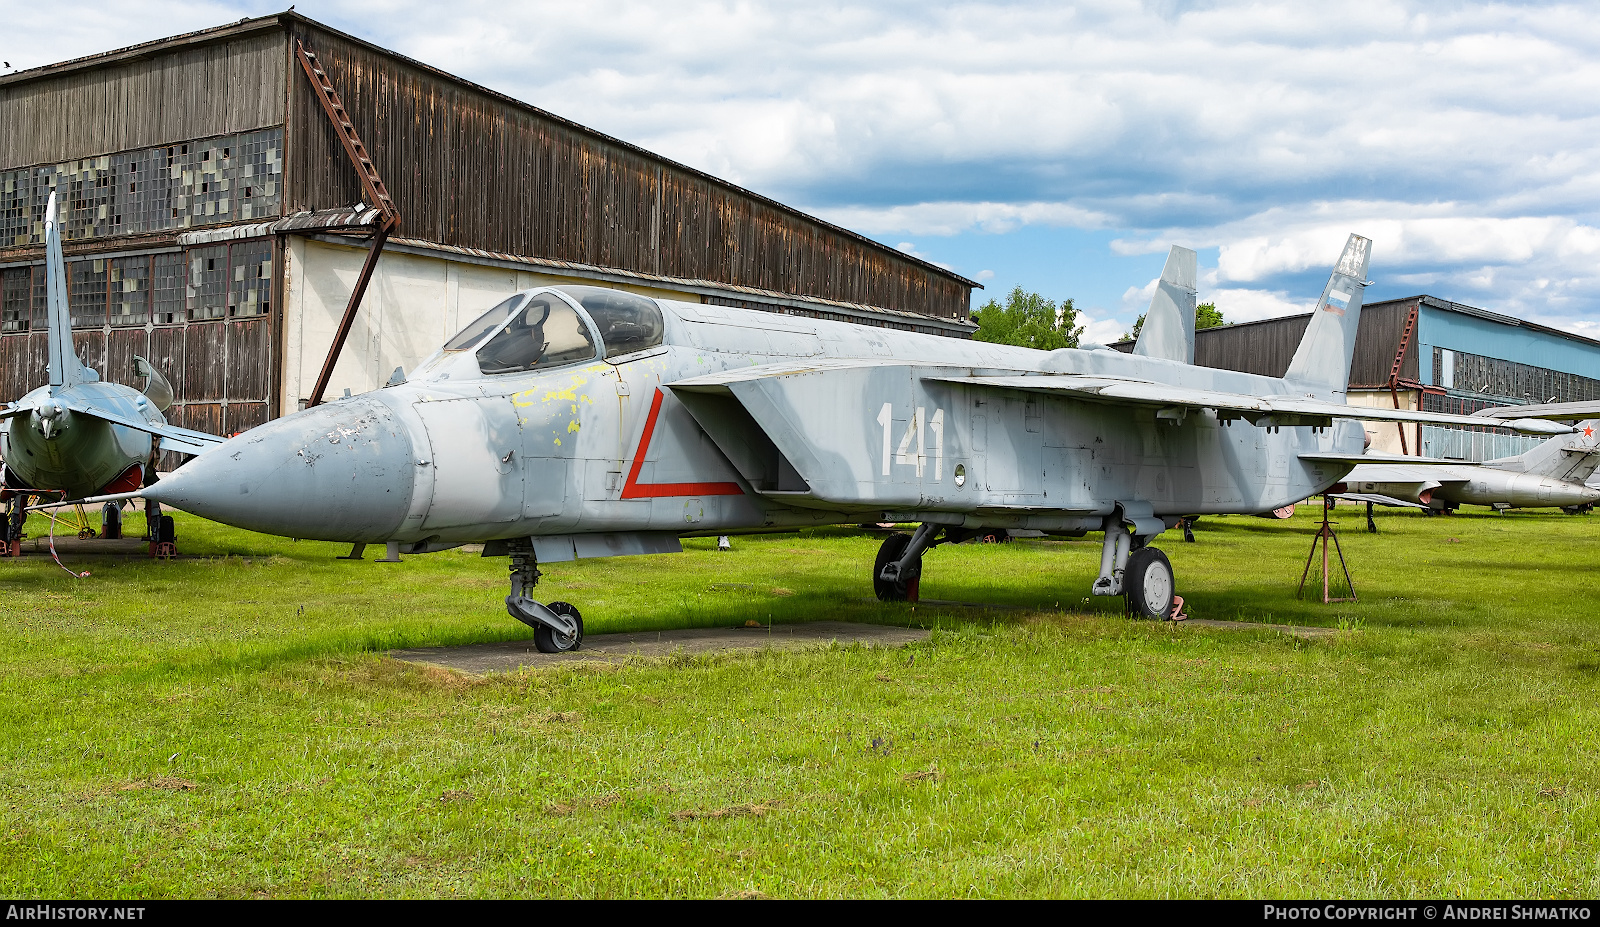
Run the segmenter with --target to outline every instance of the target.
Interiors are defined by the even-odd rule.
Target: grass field
[[[993,612],[871,602],[868,570],[879,539],[839,530],[736,540],[732,554],[692,540],[684,554],[552,565],[540,594],[580,605],[589,632],[831,618],[935,627],[928,642],[897,650],[846,648],[671,659],[475,677],[389,660],[384,650],[528,637],[503,611],[506,563],[452,551],[388,564],[332,561],[340,546],[253,536],[180,516],[180,545],[193,561],[76,561],[93,575],[75,580],[44,557],[0,565],[0,896],[1593,896],[1599,892],[1600,619],[1595,615],[1600,519],[1554,515],[1381,515],[1373,537],[1351,509],[1340,517],[1360,603],[1324,606],[1293,597],[1314,521],[1202,520],[1196,545],[1162,537],[1195,617],[1340,627],[1327,639],[1127,621],[1118,601],[1085,599],[1099,557],[1097,540],[940,548],[926,557],[923,597],[1024,607]]]

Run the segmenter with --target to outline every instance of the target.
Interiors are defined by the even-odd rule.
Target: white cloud
[[[915,244],[911,242],[901,242],[896,245],[896,249],[904,253],[948,270],[953,268],[949,264],[940,262],[932,258],[930,255],[919,252]]]
[[[901,232],[945,236],[967,231],[1004,233],[1025,225],[1046,225],[1085,228],[1105,227],[1110,220],[1106,215],[1065,204],[1050,203],[948,202],[926,202],[884,207],[851,206],[818,208],[813,211],[827,221],[869,234],[886,234]]]
[[[1084,324],[1085,330],[1080,337],[1080,344],[1110,344],[1120,339],[1123,334],[1131,331],[1132,322],[1125,323],[1117,318],[1095,319],[1080,317],[1080,324]]]
[[[1136,316],[1146,311],[1159,283],[1159,277],[1152,279],[1142,287],[1130,287],[1122,294],[1121,305],[1122,311]]]
[[[1314,308],[1319,294],[1306,298],[1294,298],[1284,291],[1271,291],[1245,288],[1237,289],[1228,288],[1201,292],[1197,298],[1198,302],[1213,302],[1229,323],[1246,322],[1308,312]]]
[[[973,275],[973,279],[981,283],[994,278],[996,273],[992,270],[984,269]]]
[[[1114,254],[1159,253],[1171,244],[1218,250],[1210,284],[1258,314],[1292,307],[1283,278],[1330,266],[1350,230],[1374,238],[1373,277],[1412,286],[1456,288],[1495,309],[1578,323],[1600,306],[1600,8],[1577,4],[1369,0],[1323,5],[1271,0],[1221,0],[1200,4],[1094,0],[1070,6],[1043,0],[858,3],[601,0],[593,3],[387,0],[305,0],[301,13],[869,234],[902,237],[1016,233],[1037,225],[1118,231]],[[118,3],[70,3],[8,10],[6,57],[19,66],[34,66],[259,14],[241,2]]]

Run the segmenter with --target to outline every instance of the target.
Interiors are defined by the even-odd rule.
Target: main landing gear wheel
[[[1171,616],[1174,601],[1175,583],[1172,568],[1165,554],[1157,548],[1147,546],[1136,550],[1129,556],[1124,576],[1124,592],[1130,613],[1149,620],[1164,621]]]
[[[583,635],[583,625],[581,615],[578,609],[569,603],[557,601],[550,603],[546,606],[550,611],[571,619],[575,626],[575,633],[569,635],[561,633],[547,626],[541,625],[535,628],[534,636],[536,647],[541,653],[563,653],[578,650],[581,646]]]
[[[108,540],[121,539],[122,535],[122,511],[119,503],[108,502],[103,505],[101,514],[102,526],[102,536]]]
[[[916,601],[919,589],[921,563],[920,558],[910,570],[897,581],[891,582],[881,578],[886,564],[899,562],[912,538],[904,533],[895,533],[886,538],[880,547],[873,569],[873,588],[878,599],[885,602],[902,601]]]

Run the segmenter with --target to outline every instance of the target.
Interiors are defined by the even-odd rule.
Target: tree
[[[1218,327],[1227,324],[1222,314],[1211,301],[1196,306],[1196,330]],[[1131,333],[1124,333],[1121,340],[1136,340],[1141,332],[1147,314],[1140,314]]]
[[[980,326],[973,336],[974,340],[1049,350],[1077,346],[1085,327],[1077,324],[1077,311],[1070,297],[1058,305],[1036,293],[1026,292],[1018,285],[1009,294],[1004,305],[992,299],[981,306],[971,317]]]

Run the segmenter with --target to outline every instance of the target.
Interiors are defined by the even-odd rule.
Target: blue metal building
[[[1514,317],[1426,295],[1372,303],[1363,310],[1351,375],[1350,402],[1356,404],[1463,414],[1491,406],[1600,399],[1600,341]],[[1196,334],[1197,364],[1282,377],[1311,316],[1307,314],[1202,330]],[[1521,452],[1540,440],[1493,428],[1471,429],[1368,423],[1375,450],[1479,461]]]

